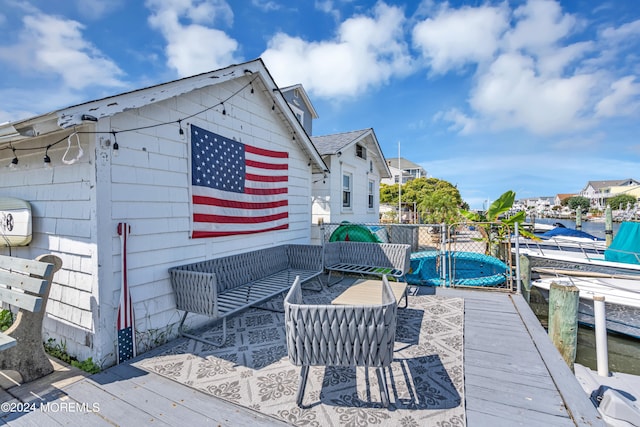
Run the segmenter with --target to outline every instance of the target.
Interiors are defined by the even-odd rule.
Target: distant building
[[[322,136],[312,137],[312,142],[332,172],[328,175],[314,175],[312,186],[312,220],[314,224],[325,223],[339,223],[343,221],[366,223],[379,221],[379,201],[380,193],[379,189],[381,179],[389,179],[391,175],[373,129],[367,129]]]
[[[391,158],[387,160],[387,165],[391,173],[391,178],[383,179],[382,183],[391,185],[400,183],[404,184],[413,179],[423,177],[427,177],[427,171],[419,165],[404,158]]]
[[[283,96],[289,105],[294,114],[310,137],[312,134],[312,126],[313,120],[319,117],[310,100],[306,92],[301,84],[291,85],[280,90]]]
[[[311,139],[315,147],[327,164],[333,165],[330,173],[317,173],[313,175],[311,205],[312,214],[311,219],[313,224],[334,223],[345,221],[366,223],[379,221],[379,199],[381,178],[390,179],[391,175],[375,134],[372,128],[321,136],[312,136],[312,123],[318,116],[304,88],[300,83],[280,89],[294,114]]]
[[[599,209],[604,209],[606,206],[606,200],[615,195],[623,193],[625,189],[631,190],[637,186],[640,186],[640,182],[631,178],[618,180],[589,181],[585,187],[580,191],[579,195],[589,199],[592,207]],[[615,188],[616,193],[611,191]]]
[[[562,194],[557,194],[555,197],[554,202],[554,206],[560,206],[566,200],[567,200],[572,197],[576,196],[576,194],[569,193],[566,193]]]
[[[549,209],[553,205],[555,198],[553,197],[534,197],[532,198],[521,199],[514,203],[514,207],[518,207],[519,209],[528,211],[536,214],[540,214]]]

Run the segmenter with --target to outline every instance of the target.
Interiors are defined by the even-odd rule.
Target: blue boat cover
[[[640,223],[634,222],[622,222],[618,231],[615,237],[607,250],[605,250],[605,260],[625,263],[640,264],[639,256],[640,258]]]
[[[558,236],[577,237],[588,238],[595,241],[605,240],[597,237],[585,232],[578,230],[562,227],[557,227],[540,235],[540,238],[546,239]]]

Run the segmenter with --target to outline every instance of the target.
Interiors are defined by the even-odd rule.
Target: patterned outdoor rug
[[[300,369],[288,362],[283,314],[255,308],[228,319],[228,340],[226,347],[218,348],[192,340],[176,340],[174,345],[159,355],[138,361],[134,365],[146,371],[153,372],[209,394],[295,425],[323,426],[361,426],[372,424],[407,426],[465,426],[463,358],[463,299],[427,295],[410,296],[409,308],[399,309],[394,360],[391,371],[387,373],[391,402],[388,409],[381,407],[376,369],[311,367],[302,409],[295,404]],[[337,285],[331,288],[331,294],[305,291],[305,302],[321,304],[329,301],[347,286]],[[216,326],[201,332],[203,337],[219,339],[222,327]],[[281,298],[271,305],[283,307]]]

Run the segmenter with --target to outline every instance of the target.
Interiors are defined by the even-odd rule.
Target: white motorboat
[[[568,228],[561,226],[557,226],[539,236],[537,240],[530,239],[519,236],[519,244],[521,248],[536,251],[552,250],[577,252],[593,254],[603,254],[607,248],[605,240],[581,231]],[[512,247],[515,243],[515,236],[512,239]]]
[[[525,255],[530,259],[531,267],[535,269],[541,268],[574,271],[596,272],[611,275],[640,275],[640,223],[625,222],[621,224],[617,235],[609,247],[604,249],[600,241],[589,242],[585,241],[577,241],[577,236],[571,239],[571,245],[566,237],[562,237],[562,244],[558,245],[560,236],[555,237],[553,241],[549,239],[544,242],[534,242],[519,245],[519,255]]]
[[[597,295],[604,297],[605,301],[606,321],[607,329],[614,332],[634,337],[640,339],[640,274],[636,277],[630,276],[623,278],[590,277],[578,276],[547,277],[532,281],[532,285],[536,287],[547,299],[551,283],[555,283],[576,286],[579,290],[579,298],[578,319],[580,323],[593,327],[594,323],[593,310],[593,297]]]

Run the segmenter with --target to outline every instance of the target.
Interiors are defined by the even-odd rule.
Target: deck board
[[[582,388],[551,343],[535,316],[521,296],[498,292],[462,289],[420,288],[419,293],[465,298],[464,343],[464,359],[466,423],[468,427],[501,426],[595,426],[604,425]],[[71,381],[46,385],[47,378],[38,381],[35,389],[31,389],[32,384],[11,388],[0,396],[0,401],[33,399],[31,392],[41,393],[46,400],[52,402],[70,401],[89,404],[100,402],[100,413],[41,413],[15,414],[11,417],[0,417],[0,425],[19,426],[64,425],[74,424],[91,426],[114,425],[212,425],[217,426],[250,425],[257,427],[286,424],[264,415],[216,398],[158,375],[144,371],[125,363],[89,377],[77,376]],[[138,357],[150,357],[164,350],[159,348]],[[177,340],[167,345],[176,345],[182,341]]]
[[[573,382],[579,386],[565,362],[553,357],[554,352],[559,356],[534,314],[519,295],[512,296],[507,293],[485,292],[477,290],[437,289],[439,295],[464,297],[465,303],[464,343],[465,397],[467,426],[471,427],[491,425],[496,426],[531,425],[550,426],[578,425],[582,426],[604,425],[584,392],[580,394],[571,386],[560,391],[561,382]],[[554,378],[548,365],[552,360],[554,364]],[[547,341],[549,345],[540,344],[536,341]],[[527,321],[536,323],[527,326]],[[524,305],[514,301],[522,300]]]

